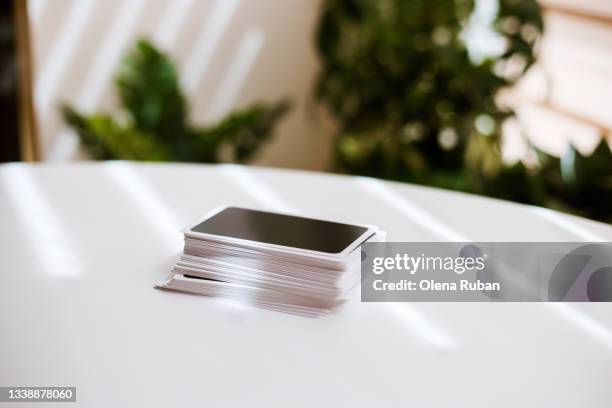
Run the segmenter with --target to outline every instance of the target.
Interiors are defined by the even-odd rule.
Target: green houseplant
[[[489,24],[495,40],[501,46],[497,53],[477,57],[471,54],[468,42],[469,29],[475,17],[475,2],[471,0],[324,0],[316,36],[316,45],[322,66],[316,88],[316,96],[337,119],[339,130],[335,140],[336,168],[346,172],[449,188],[561,209],[608,221],[612,204],[612,156],[604,139],[591,156],[582,156],[571,145],[566,156],[558,159],[530,146],[538,160],[536,166],[527,166],[521,162],[510,164],[503,162],[500,150],[502,123],[515,115],[512,109],[499,103],[496,97],[501,89],[512,86],[536,60],[535,48],[543,30],[543,22],[539,5],[535,0],[501,0],[487,4],[498,4]]]
[[[289,105],[287,101],[281,101],[271,105],[257,104],[231,113],[219,122],[211,126],[194,126],[188,122],[188,103],[180,88],[176,70],[169,58],[147,41],[141,39],[128,54],[124,60],[116,81],[117,88],[124,114],[117,117],[105,114],[84,115],[67,105],[62,108],[65,121],[76,130],[84,147],[93,158],[103,160],[112,159],[203,162],[220,162],[222,153],[230,159],[241,162],[251,158],[260,146],[269,138],[276,123],[287,112]]]

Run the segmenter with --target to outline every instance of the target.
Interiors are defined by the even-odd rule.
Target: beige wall
[[[190,96],[193,120],[199,123],[212,121],[231,109],[257,100],[272,101],[287,95],[294,103],[293,110],[277,130],[275,140],[264,148],[255,164],[312,169],[326,169],[330,162],[332,125],[328,117],[313,106],[311,95],[317,64],[312,42],[319,1],[238,0],[29,0],[32,26],[35,70],[35,103],[39,123],[43,157],[47,160],[70,160],[81,156],[75,147],[75,137],[66,129],[57,111],[58,103],[68,102],[85,111],[112,110],[115,105],[112,82],[119,61],[126,49],[140,36],[151,37],[175,59],[179,67],[185,90]]]

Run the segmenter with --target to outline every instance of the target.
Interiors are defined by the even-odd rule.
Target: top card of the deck
[[[376,228],[364,225],[355,225],[289,215],[235,207],[224,207],[212,213],[192,227],[184,231],[186,236],[219,242],[224,242],[249,247],[256,247],[288,252],[317,254],[325,256],[340,257],[348,255],[357,247],[376,232]]]

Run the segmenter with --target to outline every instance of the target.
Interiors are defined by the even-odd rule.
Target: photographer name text
[[[499,282],[484,282],[480,280],[473,281],[465,280],[461,280],[458,282],[442,282],[429,279],[415,280],[402,280],[395,282],[387,282],[380,280],[373,280],[373,288],[377,291],[501,291],[501,286]]]

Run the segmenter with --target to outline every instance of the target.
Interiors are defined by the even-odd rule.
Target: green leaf
[[[180,89],[175,69],[171,61],[148,41],[140,40],[124,60],[117,79],[117,86],[122,104],[130,115],[136,128],[149,132],[163,139],[172,140],[176,134],[181,134],[189,127],[187,123],[186,101]]]
[[[106,115],[94,115],[88,118],[83,117],[68,107],[64,107],[64,115],[68,123],[72,125],[77,131],[92,157],[98,159],[115,159],[161,161],[169,160],[171,156],[167,149],[150,135],[133,128],[120,126],[110,117]]]
[[[199,131],[196,151],[209,152],[211,146],[224,146],[230,149],[232,160],[241,162],[249,159],[263,143],[267,141],[274,125],[290,109],[289,101],[283,100],[272,106],[258,104],[232,113],[212,127],[203,129]],[[220,161],[220,157],[216,156],[214,161]]]

